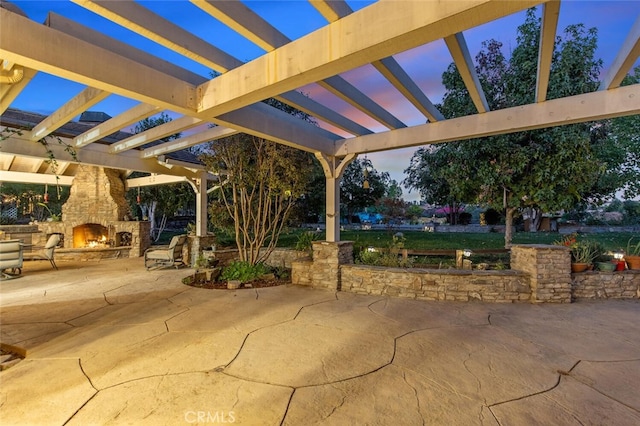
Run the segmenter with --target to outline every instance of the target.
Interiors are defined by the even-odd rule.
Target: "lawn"
[[[403,232],[405,238],[404,247],[408,249],[421,250],[454,249],[495,249],[504,248],[504,234],[498,233],[433,233],[418,231],[407,231]],[[393,232],[381,230],[362,230],[360,231],[342,231],[340,239],[344,241],[354,241],[356,246],[365,247],[371,246],[376,247],[387,247],[392,239]],[[579,241],[585,239],[596,241],[602,244],[606,250],[613,251],[626,248],[627,242],[631,237],[637,237],[633,240],[637,242],[640,237],[637,233],[623,232],[610,232],[608,233],[598,233],[582,234],[578,237]],[[513,244],[551,244],[561,238],[562,234],[542,232],[537,233],[519,232],[514,234]],[[283,247],[294,247],[301,230],[293,230],[281,235],[278,246]],[[324,238],[324,233],[319,233],[319,239]]]

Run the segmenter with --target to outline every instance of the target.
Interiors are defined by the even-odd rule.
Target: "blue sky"
[[[597,27],[599,44],[597,56],[604,61],[603,72],[606,72],[633,23],[640,13],[640,0],[614,1],[594,1],[564,0],[561,7],[558,29],[560,33],[569,24],[582,23],[588,28]],[[141,4],[211,43],[240,60],[248,61],[262,55],[264,51],[215,20],[187,1],[140,1]],[[44,22],[48,12],[52,11],[173,62],[204,76],[210,76],[210,70],[92,13],[68,1],[29,1],[13,1],[35,22]],[[300,37],[326,24],[321,15],[305,0],[284,1],[252,0],[244,3],[291,39]],[[444,42],[440,41],[396,55],[397,60],[434,103],[440,102],[444,93],[439,77],[452,60]],[[409,125],[424,123],[426,119],[379,75],[372,66],[364,66],[342,76],[380,104],[391,109],[396,116]],[[84,88],[80,85],[51,76],[39,73],[25,91],[17,98],[12,107],[45,114],[51,113]],[[524,12],[469,30],[464,33],[472,58],[480,51],[482,42],[493,38],[503,43],[505,53],[515,46],[517,26],[524,22]],[[374,131],[384,131],[384,127],[317,86],[309,85],[300,89],[315,100],[333,108]],[[368,156],[379,171],[388,171],[395,180],[402,181],[404,172],[415,149],[411,148],[382,153],[373,153]],[[91,108],[114,116],[133,106],[136,102],[113,95]],[[372,2],[355,0],[348,2],[352,9],[359,10]],[[419,195],[404,190],[405,200],[415,200]],[[177,9],[174,3],[182,3]]]

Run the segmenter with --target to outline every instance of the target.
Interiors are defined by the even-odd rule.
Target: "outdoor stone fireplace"
[[[143,255],[145,250],[150,246],[150,223],[127,220],[131,215],[125,197],[125,179],[120,170],[84,165],[80,165],[73,181],[68,201],[62,206],[62,221],[38,223],[38,227],[41,233],[37,238],[42,241],[34,241],[34,244],[44,244],[49,236],[55,233],[63,235],[63,247],[59,252],[62,257],[66,252],[95,253],[89,257],[138,257]]]

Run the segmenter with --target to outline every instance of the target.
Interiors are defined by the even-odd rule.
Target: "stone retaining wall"
[[[573,300],[615,299],[629,299],[640,298],[640,271],[622,271],[618,272],[588,272],[573,274],[572,279],[572,292]]]
[[[601,272],[571,273],[569,248],[553,245],[516,245],[511,248],[511,270],[502,271],[419,269],[390,268],[361,265],[353,265],[351,255],[352,246],[347,242],[314,242],[312,259],[294,261],[292,265],[292,284],[357,293],[411,298],[424,300],[479,301],[505,303],[523,301],[534,303],[569,303],[578,299],[615,298],[640,298],[640,271]]]
[[[485,271],[412,269],[390,268],[360,265],[342,265],[341,270],[341,290],[356,293],[402,297],[424,300],[478,301],[499,302],[511,302],[529,300],[531,295],[528,274],[517,271]]]

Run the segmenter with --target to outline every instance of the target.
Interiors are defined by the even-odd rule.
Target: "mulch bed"
[[[289,284],[291,280],[287,280],[274,278],[272,279],[260,279],[247,283],[243,283],[238,289],[238,290],[254,288],[263,288],[272,287]],[[186,280],[182,283],[193,287],[210,289],[223,290],[228,290],[227,283],[226,281],[192,281]]]

